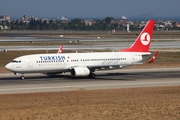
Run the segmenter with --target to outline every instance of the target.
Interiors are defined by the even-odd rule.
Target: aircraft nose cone
[[[10,64],[9,63],[4,67],[8,70],[10,70]]]

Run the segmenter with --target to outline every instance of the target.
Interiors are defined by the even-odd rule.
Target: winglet
[[[129,47],[122,50],[119,51],[121,52],[148,52],[149,50],[152,37],[152,35],[154,28],[155,20],[149,20],[145,27],[144,28],[135,41],[134,44]]]
[[[148,63],[153,63],[155,61],[157,54],[158,56],[158,51],[155,52],[155,53],[151,58]]]
[[[63,45],[61,45],[57,53],[57,54],[61,54],[62,53]]]

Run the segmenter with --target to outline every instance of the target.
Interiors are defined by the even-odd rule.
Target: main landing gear
[[[91,72],[89,75],[90,78],[95,78],[96,77],[95,73]]]

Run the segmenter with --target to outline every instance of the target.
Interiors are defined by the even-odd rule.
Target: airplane
[[[150,45],[152,38],[153,29],[154,29],[155,20],[149,20],[144,28],[138,36],[134,43],[129,47],[122,50],[120,50],[116,52],[101,52],[79,53],[66,53],[56,54],[52,53],[46,54],[34,54],[21,56],[14,59],[4,67],[15,74],[17,74],[21,75],[20,79],[24,79],[24,74],[29,73],[42,73],[53,74],[69,72],[73,77],[79,77],[83,76],[86,77],[95,78],[96,76],[94,72],[98,70],[106,70],[121,69],[128,66],[139,64],[143,64],[145,59],[147,59],[147,56],[151,56],[151,52],[149,52]]]
[[[57,54],[61,54],[62,52],[63,46],[62,44],[59,48],[58,52],[57,53]]]

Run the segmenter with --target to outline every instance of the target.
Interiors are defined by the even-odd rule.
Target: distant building
[[[10,21],[10,16],[2,15],[0,17],[0,21]]]
[[[123,31],[125,31],[129,32],[129,28],[130,26],[128,22],[127,24],[123,24]]]
[[[127,20],[127,17],[126,16],[122,16],[123,21],[124,20]]]
[[[61,21],[68,21],[68,19],[66,17],[62,16],[61,19]]]
[[[43,18],[42,21],[43,23],[45,21],[48,25],[49,23],[49,19],[47,18]]]
[[[157,30],[164,30],[165,28],[165,26],[163,25],[156,25]]]
[[[176,27],[180,28],[180,23],[178,23],[177,22]]]
[[[85,26],[91,26],[93,24],[93,20],[84,20],[85,24]]]
[[[27,15],[23,15],[23,19],[22,17],[23,21],[29,21],[29,16]]]
[[[114,29],[108,32],[112,33],[115,33],[117,31]]]
[[[25,23],[28,23],[32,20],[30,19],[37,20],[39,19],[33,16],[23,15],[23,18],[22,16],[21,21]]]

